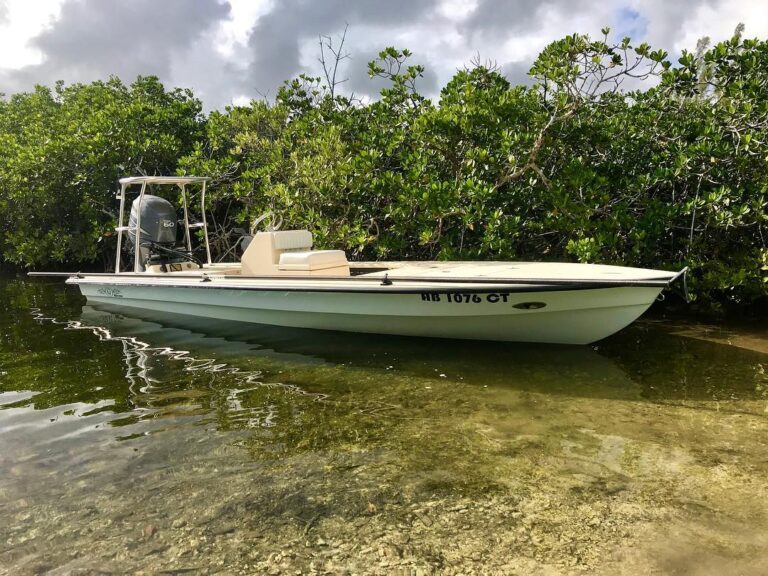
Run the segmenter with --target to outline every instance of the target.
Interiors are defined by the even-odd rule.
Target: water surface
[[[57,282],[0,277],[0,573],[17,574],[107,572],[341,573],[658,574],[763,574],[768,561],[768,337],[761,329],[729,330],[657,319],[643,321],[593,347],[542,346],[425,340],[276,329],[91,307],[74,290]]]

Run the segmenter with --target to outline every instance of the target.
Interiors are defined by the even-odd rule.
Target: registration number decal
[[[422,301],[431,302],[436,302],[446,301],[451,303],[464,304],[477,304],[486,302],[494,304],[497,303],[507,303],[509,300],[510,293],[490,293],[486,294],[470,293],[463,293],[459,292],[442,294],[433,292],[423,292],[421,296]]]

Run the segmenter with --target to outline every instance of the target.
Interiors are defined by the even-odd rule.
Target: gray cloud
[[[520,61],[522,62],[509,62],[501,66],[500,73],[505,76],[512,86],[522,85],[529,86],[533,84],[533,79],[527,74],[531,67],[531,63]]]
[[[476,8],[466,20],[462,27],[464,31],[470,34],[477,33],[487,34],[491,36],[505,35],[514,32],[525,30],[538,22],[540,13],[550,2],[544,2],[540,0],[480,0]]]
[[[68,82],[95,80],[116,74],[128,82],[138,75],[157,75],[165,79],[170,75],[173,56],[189,48],[202,33],[229,14],[229,4],[221,4],[216,0],[197,0],[192,4],[185,0],[135,0],[128,2],[117,0],[69,0],[63,6],[59,19],[31,42],[45,54],[44,63],[27,67],[6,76],[5,80],[13,84],[28,87],[35,83],[51,84],[60,78]]]
[[[683,32],[686,22],[694,16],[697,10],[706,7],[714,8],[718,5],[725,5],[732,0],[676,0],[671,2],[666,0],[647,0],[647,5],[643,15],[648,19],[645,39],[655,48],[667,49],[670,53],[675,52],[673,45]],[[696,45],[688,47],[692,50]]]
[[[381,27],[403,25],[418,19],[435,6],[434,0],[391,0],[384,2],[377,0],[358,0],[354,2],[343,0],[329,0],[321,2],[310,0],[286,0],[277,4],[273,10],[260,19],[250,35],[249,46],[253,58],[245,87],[262,92],[271,91],[283,81],[304,70],[300,56],[301,45],[308,40],[313,40],[322,35],[334,35],[340,33],[348,23],[353,31],[356,26],[373,25]]]
[[[232,103],[232,99],[238,95],[237,89],[242,75],[242,67],[238,67],[237,63],[225,58],[213,48],[214,39],[213,32],[209,31],[198,39],[190,46],[175,56],[170,67],[171,72],[170,76],[161,77],[164,82],[173,86],[192,87],[196,96],[201,99],[207,109],[221,108]]]
[[[489,39],[499,39],[509,35],[528,32],[532,29],[546,27],[548,11],[577,14],[581,12],[594,10],[594,0],[479,0],[478,5],[460,27],[464,33],[470,36],[483,36]],[[604,22],[599,25],[603,26],[610,23]],[[580,30],[573,30],[573,32],[587,32]]]

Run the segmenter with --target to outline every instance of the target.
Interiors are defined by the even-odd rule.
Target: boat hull
[[[287,327],[440,338],[574,344],[587,344],[611,335],[637,319],[653,302],[662,288],[654,286],[625,286],[577,289],[525,289],[507,290],[501,287],[482,289],[442,289],[438,287],[424,287],[406,292],[382,289],[377,291],[294,289],[265,286],[230,286],[198,281],[184,285],[144,285],[140,282],[118,282],[86,277],[70,279],[91,302],[204,317]]]

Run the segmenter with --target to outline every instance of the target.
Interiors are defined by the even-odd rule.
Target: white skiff
[[[348,262],[342,250],[312,250],[312,235],[306,230],[279,231],[272,229],[255,233],[239,261],[220,263],[211,262],[204,208],[205,178],[143,177],[122,180],[117,262],[114,273],[70,275],[66,283],[77,285],[87,300],[147,310],[289,327],[441,338],[581,344],[593,342],[617,332],[638,318],[671,283],[686,273],[589,264],[497,262]],[[202,237],[207,261],[197,262],[192,255],[192,237],[186,198],[187,185],[202,184]],[[184,234],[176,234],[176,218],[159,197],[145,194],[149,185],[174,185],[182,189]],[[123,226],[126,191],[136,185],[140,186],[128,226]],[[133,268],[127,271],[120,269],[124,235],[132,251]],[[184,236],[179,248],[177,236]]]

